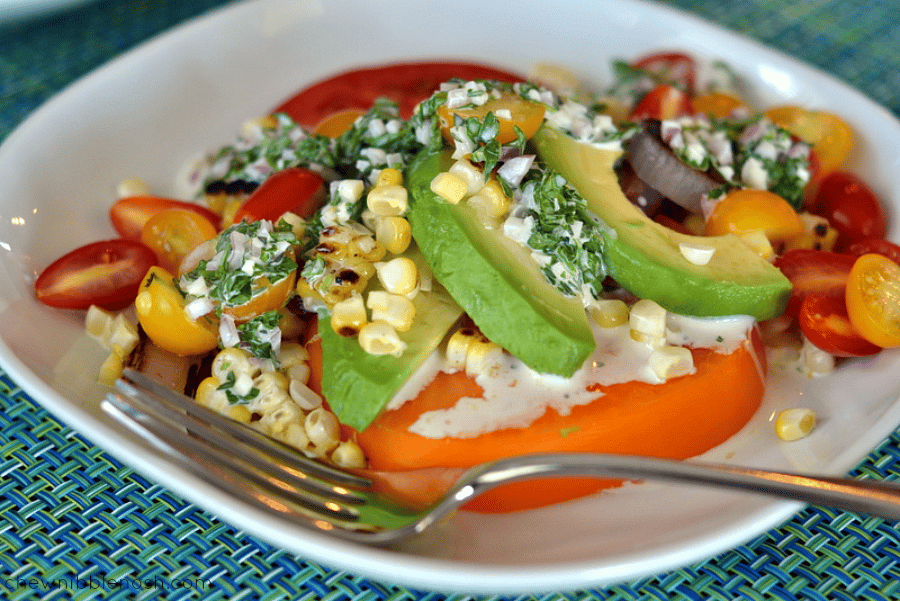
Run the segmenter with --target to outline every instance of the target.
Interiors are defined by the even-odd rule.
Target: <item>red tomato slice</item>
[[[233,222],[267,220],[274,222],[290,210],[305,219],[310,218],[321,205],[323,197],[315,193],[323,188],[324,180],[320,175],[306,169],[294,167],[277,172],[259,186],[244,202],[235,215]]]
[[[846,305],[844,294],[824,293],[810,293],[805,298],[801,306],[798,321],[802,332],[810,342],[820,349],[836,356],[845,357],[854,357],[874,355],[882,349],[862,337],[851,324]]]
[[[453,78],[471,79],[492,79],[509,82],[520,82],[526,79],[521,75],[484,65],[462,62],[414,62],[359,69],[342,73],[316,83],[283,102],[272,112],[283,112],[302,125],[313,127],[332,114],[350,109],[368,110],[378,98],[385,97],[398,102],[402,118],[409,118],[417,104],[431,95],[441,83]]]
[[[639,101],[632,111],[629,117],[631,121],[637,122],[646,119],[654,119],[663,120],[693,114],[694,110],[689,97],[685,92],[671,85],[663,84],[653,89]]]
[[[675,52],[662,52],[648,55],[638,59],[633,63],[634,67],[653,74],[659,80],[676,86],[693,95],[696,76],[696,68],[694,59],[687,54]]]
[[[882,203],[867,185],[858,176],[844,172],[832,172],[823,178],[813,199],[811,210],[815,213],[826,218],[839,233],[837,248],[868,238],[883,238],[887,230],[887,222]]]
[[[192,211],[205,218],[217,229],[220,219],[216,213],[209,209],[191,202],[152,196],[133,196],[120,199],[111,208],[109,214],[111,223],[115,229],[122,237],[136,240],[140,239],[141,232],[149,219],[155,215],[167,209],[180,209]]]
[[[879,254],[888,258],[896,263],[900,264],[900,246],[886,240],[878,238],[867,238],[854,243],[847,248],[845,252],[850,255],[858,257],[867,254]]]
[[[156,265],[156,257],[153,251],[141,243],[133,240],[116,239],[92,243],[74,250],[55,261],[42,272],[35,282],[35,290],[38,300],[49,306],[72,309],[87,309],[93,304],[108,310],[118,310],[127,307],[134,301],[143,277],[151,266]]]
[[[783,272],[793,285],[791,296],[786,309],[785,314],[795,317],[799,314],[803,300],[810,293],[824,293],[843,294],[855,259],[851,256],[827,251],[804,249],[795,249],[787,252],[776,260],[774,264]]]

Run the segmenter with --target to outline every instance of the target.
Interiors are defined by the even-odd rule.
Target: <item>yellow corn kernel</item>
[[[265,372],[260,374],[253,379],[253,387],[259,390],[259,395],[257,398],[261,400],[277,394],[287,392],[289,384],[288,378],[283,373],[273,371],[271,372]]]
[[[633,340],[646,344],[654,348],[661,348],[666,342],[666,310],[655,302],[648,299],[642,299],[632,306],[629,316],[630,335]]]
[[[412,326],[416,312],[415,306],[411,300],[404,296],[393,294],[383,291],[371,291],[368,296],[366,305],[372,312],[372,321],[383,321],[389,324],[398,332],[408,331]]]
[[[316,448],[327,452],[335,447],[339,444],[339,423],[334,414],[320,407],[310,412],[306,417],[304,421],[304,427],[309,440]]]
[[[473,339],[467,351],[466,362],[466,373],[472,377],[488,372],[499,365],[502,359],[503,353],[502,346],[481,337]]]
[[[305,364],[309,359],[309,354],[305,346],[297,342],[283,342],[280,347],[278,353],[278,361],[280,366],[284,369],[300,364]]]
[[[298,277],[295,289],[303,304],[304,308],[308,311],[315,311],[316,308],[326,305],[324,298],[321,293],[312,287],[306,279],[302,277]]]
[[[227,406],[227,400],[224,400],[225,395],[219,388],[223,382],[215,376],[209,376],[200,382],[195,394],[195,401],[199,404],[209,408],[218,410],[222,405],[223,399]]]
[[[358,337],[361,348],[369,354],[376,355],[387,355],[400,356],[406,348],[406,344],[400,339],[395,329],[389,324],[385,322],[373,321],[362,328]]]
[[[252,379],[257,373],[257,368],[253,367],[249,359],[249,354],[245,351],[236,347],[220,350],[213,360],[211,368],[212,375],[219,379],[222,383],[227,380],[230,373],[234,374],[235,378],[241,374],[248,374]]]
[[[380,261],[387,252],[383,245],[378,242],[373,236],[368,235],[354,237],[347,245],[346,250],[346,256],[351,259],[355,259],[370,262]]]
[[[355,294],[347,299],[337,303],[332,308],[332,312],[330,321],[332,329],[341,336],[351,338],[357,336],[360,330],[368,321],[365,307],[361,295]]]
[[[332,451],[331,460],[337,467],[361,469],[366,467],[367,463],[365,456],[360,446],[354,441],[343,441]]]
[[[483,171],[464,158],[458,160],[449,168],[448,172],[457,176],[465,182],[467,187],[466,192],[466,196],[472,195],[478,192],[484,185],[485,177]]]
[[[693,373],[694,369],[693,357],[689,349],[679,346],[664,346],[653,351],[650,355],[648,362],[651,369],[659,378],[666,380]]]
[[[119,183],[116,188],[116,197],[120,199],[135,196],[149,196],[151,192],[149,184],[144,180],[136,177],[132,177],[124,180]]]
[[[464,369],[466,366],[466,361],[469,349],[473,341],[476,339],[474,330],[470,328],[460,328],[451,335],[447,342],[445,353],[447,369],[454,370]]]
[[[475,195],[467,201],[473,204],[483,214],[496,219],[500,219],[505,218],[508,213],[512,202],[511,198],[507,196],[499,182],[494,177],[479,189]]]
[[[282,339],[285,340],[299,338],[306,328],[305,322],[292,312],[286,308],[282,308],[277,311],[279,315],[279,327],[282,333]]]
[[[774,258],[775,252],[768,238],[762,230],[758,230],[740,235],[740,238],[763,259],[770,260]]]
[[[123,355],[114,351],[109,354],[100,367],[98,378],[98,382],[105,385],[113,385],[118,378],[122,375],[123,369]]]
[[[304,452],[308,448],[310,441],[302,424],[294,423],[289,423],[281,436],[281,440],[287,444]]]
[[[815,427],[817,422],[817,417],[815,412],[808,408],[791,408],[780,412],[776,418],[775,429],[778,436],[781,440],[788,441],[795,441],[807,437]]]
[[[401,295],[409,294],[416,290],[418,283],[418,269],[415,263],[407,257],[398,257],[383,263],[376,263],[375,267],[377,271],[378,278],[385,290],[391,293]]]
[[[114,314],[95,305],[91,305],[88,310],[85,317],[85,330],[90,336],[108,348],[109,333],[115,316]]]
[[[236,405],[231,405],[220,411],[220,412],[231,419],[246,424],[250,424],[252,417],[252,413],[245,405],[235,404]]]
[[[406,251],[411,242],[411,228],[409,222],[402,217],[396,216],[388,216],[379,219],[376,224],[376,240],[389,252],[396,254],[401,254]]]
[[[610,328],[619,326],[629,322],[629,310],[627,305],[624,301],[617,299],[601,299],[590,305],[588,310],[590,315],[599,326],[606,328]]]
[[[289,385],[288,390],[291,399],[302,409],[306,411],[310,411],[322,406],[323,398],[312,390],[303,382],[292,378]]]
[[[346,179],[337,182],[337,192],[339,197],[346,202],[354,202],[360,199],[365,189],[365,183],[361,180],[354,180]]]
[[[381,186],[400,186],[403,182],[402,172],[395,168],[385,168],[379,172],[376,182],[376,187]]]
[[[397,185],[390,185],[388,186],[377,186],[372,188],[367,196],[367,208],[375,214],[379,216],[397,216],[404,215],[408,209],[408,192],[403,186]]]
[[[430,185],[430,190],[451,204],[458,204],[466,195],[468,188],[467,182],[457,175],[447,172],[441,172],[432,181]]]
[[[311,371],[309,365],[306,363],[299,363],[286,368],[285,372],[291,382],[297,382],[305,385],[309,382]]]

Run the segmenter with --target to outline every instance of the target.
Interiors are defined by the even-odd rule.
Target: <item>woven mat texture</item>
[[[121,599],[144,598],[198,599],[406,600],[473,599],[417,591],[328,569],[270,546],[222,522],[120,464],[48,414],[0,372],[0,599]],[[743,546],[685,568],[606,589],[516,597],[544,601],[605,599],[900,599],[900,535],[891,523],[842,512],[811,508]],[[833,74],[900,115],[900,0],[789,2],[770,0],[680,0],[668,2],[801,58]],[[0,140],[52,95],[77,78],[154,34],[224,3],[211,0],[92,2],[70,12],[0,27]],[[897,478],[900,473],[900,434],[895,433],[868,457],[854,473],[880,478]],[[102,591],[90,579],[155,581],[156,586]],[[34,587],[15,584],[16,579],[66,580],[80,585],[65,590],[33,580]]]

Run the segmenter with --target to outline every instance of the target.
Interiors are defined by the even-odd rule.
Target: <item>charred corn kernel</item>
[[[492,178],[477,191],[478,192],[467,201],[478,208],[482,213],[494,218],[500,219],[505,218],[509,211],[512,201],[505,193],[501,185],[496,179]]]
[[[318,309],[327,306],[321,293],[313,288],[306,279],[298,276],[295,288],[297,294],[300,298],[305,310],[310,312],[314,312]]]
[[[252,377],[256,375],[258,370],[250,364],[249,355],[246,351],[236,347],[220,350],[213,360],[211,368],[212,375],[217,378],[222,382],[227,381],[229,374],[234,374],[235,378],[240,374],[246,374]]]
[[[352,259],[373,262],[381,260],[386,253],[386,249],[375,238],[370,235],[356,237],[348,242],[346,255]]]
[[[475,332],[469,328],[461,328],[452,334],[448,340],[445,353],[447,368],[453,370],[459,370],[466,368],[466,361],[469,349],[472,343],[476,339]]]
[[[371,291],[368,296],[366,305],[372,311],[372,321],[383,321],[389,324],[399,332],[408,331],[412,326],[416,313],[415,306],[411,300],[404,296],[381,291]]]
[[[415,263],[407,257],[398,257],[386,262],[375,264],[377,272],[378,278],[385,290],[393,294],[406,295],[416,290],[418,283],[418,269]]]
[[[291,379],[288,389],[291,399],[302,409],[306,411],[310,411],[322,406],[323,400],[321,396],[309,388],[305,383],[295,379]]]
[[[264,129],[273,129],[277,127],[277,118],[272,115],[266,115],[254,118],[246,121],[242,124],[240,132],[243,137],[253,139],[258,139],[262,137]]]
[[[664,346],[653,351],[648,360],[648,364],[655,375],[664,380],[679,377],[693,373],[694,369],[693,356],[688,348],[677,346]]]
[[[381,186],[400,186],[403,182],[402,172],[395,168],[385,168],[379,172],[376,182],[376,187]]]
[[[467,182],[457,175],[447,172],[441,172],[432,181],[430,185],[430,190],[451,204],[458,204],[466,195],[468,188]]]
[[[791,408],[780,412],[777,417],[775,423],[775,429],[778,436],[781,440],[788,441],[795,441],[807,437],[815,427],[817,423],[817,418],[816,414],[812,409],[806,408]]]
[[[330,323],[333,330],[340,335],[344,337],[353,337],[357,336],[361,328],[368,322],[365,306],[361,295],[355,294],[349,298],[335,304],[332,308]]]
[[[380,321],[373,321],[363,327],[358,336],[360,346],[366,353],[374,355],[387,355],[400,356],[406,348],[406,344],[400,339],[396,331],[390,324]]]
[[[683,257],[689,262],[695,265],[705,265],[709,263],[715,253],[715,247],[710,246],[693,242],[679,242],[679,250]]]
[[[629,310],[627,305],[624,301],[617,299],[600,299],[590,305],[588,309],[590,315],[599,326],[606,328],[610,328],[619,326],[628,323],[629,319]]]
[[[121,181],[116,188],[116,196],[120,199],[135,196],[149,196],[151,192],[149,184],[144,180],[136,177],[132,177]]]
[[[763,259],[770,260],[774,258],[775,254],[774,248],[768,238],[762,230],[758,230],[740,235],[740,237],[743,241],[746,244]]]
[[[385,186],[376,186],[371,189],[367,196],[366,203],[369,210],[379,216],[398,216],[403,215],[407,212],[408,206],[408,192],[403,186],[397,185],[389,185]]]
[[[630,333],[633,340],[658,348],[664,345],[666,340],[666,310],[654,301],[647,299],[642,299],[635,303],[630,310],[629,319]]]
[[[339,444],[339,424],[337,419],[334,414],[320,407],[311,411],[306,417],[304,421],[304,427],[310,442],[316,447],[322,449],[331,449],[335,447]]]
[[[379,219],[376,224],[376,240],[389,252],[395,254],[401,254],[406,251],[411,242],[411,228],[409,222],[402,217],[396,216],[388,216]]]
[[[470,343],[466,357],[466,373],[471,376],[476,376],[483,373],[487,373],[493,368],[499,366],[503,356],[503,349],[497,344],[484,338],[476,338]]]
[[[818,348],[804,337],[800,352],[800,371],[809,377],[816,377],[826,375],[832,372],[835,366],[835,357],[831,354]]]
[[[366,467],[367,463],[365,456],[360,446],[354,441],[343,441],[332,451],[331,460],[337,467],[361,469]]]
[[[803,211],[799,216],[804,228],[804,232],[797,236],[786,240],[784,246],[784,251],[796,249],[807,249],[831,251],[834,247],[839,234],[837,230],[831,226],[826,218]]]
[[[466,196],[470,196],[478,192],[484,185],[484,172],[480,169],[474,166],[471,162],[463,158],[458,160],[449,168],[448,172],[458,177],[464,181],[466,185]]]

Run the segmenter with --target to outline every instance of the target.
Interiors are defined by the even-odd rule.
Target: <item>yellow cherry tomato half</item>
[[[516,140],[515,128],[518,127],[523,133],[526,139],[530,139],[542,125],[545,109],[543,104],[523,99],[513,93],[505,93],[499,98],[490,100],[483,105],[474,107],[449,108],[445,105],[438,107],[437,111],[444,139],[451,143],[454,141],[449,129],[455,125],[455,117],[459,117],[465,120],[474,117],[482,119],[491,111],[498,120],[500,128],[496,138],[502,145]]]
[[[185,311],[184,297],[176,287],[172,274],[159,266],[154,266],[149,269],[142,282],[135,303],[135,309],[141,326],[153,343],[162,348],[177,355],[186,356],[202,354],[218,347],[218,324],[210,315],[200,317],[196,320],[191,319]]]
[[[803,224],[796,212],[786,200],[773,192],[762,190],[737,190],[730,193],[722,200],[716,204],[705,225],[705,235],[716,236],[732,233],[739,235],[751,234],[756,231],[762,231],[770,242],[780,242],[801,234],[804,230]]]
[[[838,169],[846,160],[852,147],[854,134],[848,123],[835,114],[788,105],[775,107],[766,111],[765,115],[777,125],[789,131],[804,141],[812,145],[817,153],[820,165],[820,173],[824,175]]]
[[[350,129],[356,120],[364,114],[364,111],[356,109],[347,109],[335,113],[322,120],[314,129],[314,133],[332,138],[337,138]]]
[[[150,217],[142,228],[140,237],[141,242],[153,250],[157,257],[159,266],[176,275],[184,258],[203,242],[213,238],[217,232],[215,227],[209,220],[195,212],[174,208],[164,210]]]
[[[846,289],[846,304],[851,324],[856,331],[871,343],[887,348],[900,346],[900,266],[890,259],[882,255],[873,253],[863,255],[857,259],[851,270]]]
[[[746,109],[747,105],[739,98],[730,94],[719,92],[712,92],[697,96],[692,99],[692,104],[696,112],[704,113],[715,118],[722,118],[727,117],[736,110],[741,109]]]
[[[231,316],[238,322],[244,322],[264,313],[282,308],[294,292],[296,271],[284,278],[273,283],[266,276],[253,281],[253,295],[248,302],[237,306],[223,306],[222,311]]]

